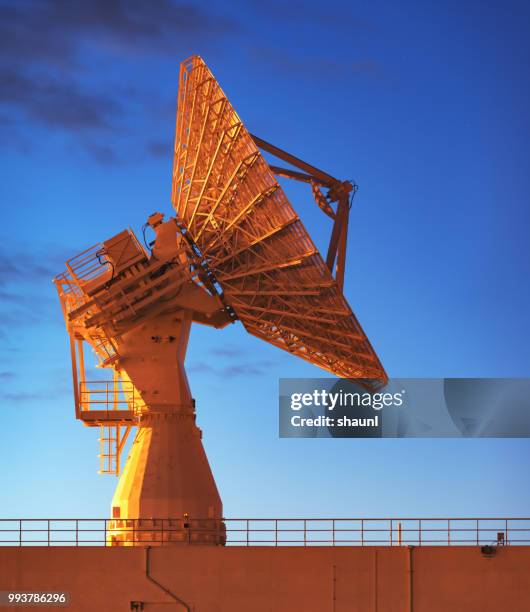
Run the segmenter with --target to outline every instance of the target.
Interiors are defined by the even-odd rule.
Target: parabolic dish
[[[172,196],[172,200],[177,216],[200,251],[206,264],[223,290],[225,303],[229,304],[248,332],[340,377],[363,379],[368,385],[379,386],[386,382],[387,376],[371,345],[324,261],[279,184],[268,164],[207,66],[199,56],[193,56],[181,64],[179,86]]]

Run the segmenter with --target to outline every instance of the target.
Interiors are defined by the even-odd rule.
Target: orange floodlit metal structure
[[[65,271],[55,279],[70,340],[76,416],[87,426],[100,427],[100,472],[120,474],[120,456],[132,427],[138,429],[113,499],[108,543],[125,546],[142,540],[166,543],[190,542],[225,544],[225,530],[221,502],[195,421],[195,407],[183,364],[192,322],[220,328],[239,320],[248,332],[341,377],[354,378],[371,389],[386,384],[385,371],[343,295],[349,208],[357,187],[351,182],[338,180],[248,132],[202,59],[194,56],[181,64],[179,86],[172,197],[176,216],[165,220],[161,213],[152,213],[147,222],[157,237],[145,248],[128,229],[67,261]],[[317,205],[333,222],[328,252],[324,262],[274,175],[309,182]],[[112,381],[87,381],[83,344],[91,345],[102,367],[112,370]],[[297,169],[270,166],[260,152],[262,148]],[[136,533],[129,528],[139,520],[143,529]]]

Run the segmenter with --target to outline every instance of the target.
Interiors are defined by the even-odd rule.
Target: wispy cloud
[[[244,351],[240,347],[234,346],[225,346],[221,347],[216,347],[212,348],[210,352],[214,355],[224,357],[232,358],[236,357],[240,357]]]
[[[268,64],[279,73],[291,77],[295,74],[297,78],[311,79],[324,78],[328,80],[350,78],[355,76],[374,77],[378,78],[383,76],[383,68],[376,59],[370,57],[348,58],[334,58],[299,56],[287,56],[275,47],[257,46],[250,50],[250,55],[257,61]]]
[[[99,73],[103,67],[124,64],[133,56],[178,57],[186,46],[211,45],[239,28],[237,22],[229,17],[208,12],[198,3],[163,0],[93,0],[88,3],[83,0],[60,0],[49,2],[27,0],[23,2],[7,1],[0,4],[0,96],[1,122],[9,126],[12,138],[18,134],[17,127],[28,119],[50,129],[59,129],[64,133],[75,135],[77,143],[97,161],[105,164],[118,162],[118,157],[109,139],[113,131],[122,129],[122,122],[128,115],[133,99],[153,97],[153,93],[137,88],[124,93],[121,73],[104,84]],[[146,145],[145,152],[157,156],[160,150]],[[96,138],[98,133],[106,133],[104,144]]]
[[[280,14],[282,20],[294,21],[298,24],[307,24],[318,27],[320,31],[324,29],[343,34],[347,33],[374,32],[378,29],[374,22],[361,18],[350,12],[346,5],[339,11],[331,9],[326,3],[319,2],[311,4],[304,0],[291,0],[287,3],[280,0],[268,0],[267,4],[259,0],[250,0],[249,3],[253,8],[255,12],[266,18],[277,20]]]
[[[5,67],[0,73],[0,103],[6,108],[14,108],[22,113],[27,117],[46,124],[52,127],[57,127],[69,130],[78,130],[84,128],[109,128],[113,118],[122,112],[122,106],[108,95],[100,93],[96,94],[83,91],[71,78],[59,78],[48,75],[40,75],[36,78],[25,75]]]
[[[226,377],[251,376],[260,376],[265,374],[268,366],[267,362],[259,362],[257,363],[238,363],[230,365],[222,369],[222,375]]]
[[[248,376],[260,376],[266,374],[267,368],[271,366],[270,362],[264,361],[253,362],[237,361],[220,366],[218,365],[214,366],[210,363],[200,362],[191,363],[186,369],[191,373],[202,373],[216,376],[223,379],[230,378]]]
[[[24,251],[14,251],[0,247],[0,287],[12,286],[17,283],[26,282],[31,282],[44,278],[48,280],[52,278],[64,268],[64,263],[69,255],[61,250],[54,249],[50,249],[43,253],[31,253]],[[6,299],[11,300],[16,299],[16,295],[11,289],[4,292]]]
[[[31,402],[37,400],[41,400],[50,397],[50,393],[40,392],[28,392],[22,391],[18,392],[8,392],[0,393],[0,399],[7,402],[21,403],[22,402]]]
[[[84,0],[59,0],[52,2],[26,0],[25,2],[4,2],[0,8],[0,36],[3,59],[9,58],[18,65],[48,64],[58,68],[77,68],[83,64],[79,54],[85,46],[111,53],[125,52],[135,54],[153,53],[168,54],[185,41],[200,44],[208,39],[217,39],[240,29],[238,22],[224,14],[205,11],[202,4],[175,0],[93,0],[88,3]]]
[[[16,293],[14,293],[0,289],[0,302],[15,302],[19,299]],[[0,280],[0,284],[2,284],[1,279]]]
[[[72,395],[72,389],[54,387],[47,390],[45,389],[34,391],[12,391],[0,392],[0,399],[3,402],[11,402],[16,404],[23,403],[39,402],[45,400],[49,400],[61,397],[67,397]]]
[[[16,337],[21,330],[45,321],[53,323],[61,319],[52,315],[54,308],[56,314],[61,312],[57,303],[53,301],[53,293],[50,281],[56,274],[62,270],[67,256],[60,250],[51,248],[44,252],[15,251],[0,247],[0,336],[3,340]]]
[[[146,152],[154,157],[158,157],[162,158],[171,159],[172,153],[172,145],[171,141],[150,141],[145,145]]]

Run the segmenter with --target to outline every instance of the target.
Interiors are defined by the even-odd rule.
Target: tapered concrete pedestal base
[[[225,543],[225,530],[222,518],[222,504],[202,444],[200,431],[195,424],[195,415],[191,411],[151,413],[143,419],[131,449],[112,502],[112,520],[107,537],[108,545],[125,545],[140,542],[150,545],[189,543],[221,545]]]
[[[199,544],[226,545],[226,529],[224,521],[211,519],[117,519],[109,521],[109,530],[107,536],[107,545],[112,546],[162,546],[184,544]]]

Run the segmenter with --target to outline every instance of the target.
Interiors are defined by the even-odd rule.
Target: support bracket
[[[341,181],[287,152],[256,136],[251,134],[252,139],[259,148],[303,171],[271,165],[271,169],[275,175],[310,184],[315,201],[321,210],[334,221],[326,258],[326,263],[331,273],[335,275],[335,279],[341,291],[343,290],[345,271],[349,212],[352,199],[359,187],[353,182],[347,181]],[[336,203],[336,211],[332,209],[331,203]],[[327,194],[322,193],[321,188],[327,189]]]

